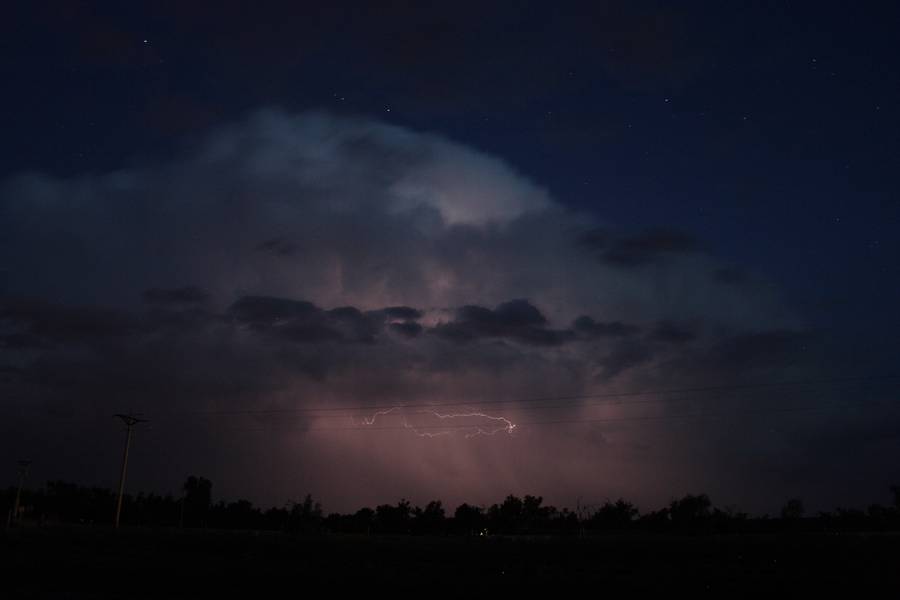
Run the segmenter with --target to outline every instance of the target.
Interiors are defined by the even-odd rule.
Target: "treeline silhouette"
[[[462,503],[450,515],[440,500],[430,501],[423,509],[402,498],[396,505],[386,504],[363,508],[351,514],[324,514],[321,505],[308,494],[301,501],[290,501],[283,507],[260,508],[245,500],[212,502],[212,483],[203,477],[189,476],[179,495],[138,494],[123,496],[123,524],[130,526],[269,531],[296,534],[331,533],[356,534],[465,535],[526,534],[581,535],[600,532],[721,533],[848,531],[900,531],[900,486],[892,486],[893,503],[887,506],[874,503],[865,510],[841,508],[807,517],[802,500],[794,498],[786,502],[779,515],[750,516],[733,508],[716,508],[706,494],[686,495],[655,511],[641,513],[634,504],[622,499],[575,510],[545,505],[541,496],[508,496],[501,502],[485,507]],[[52,480],[42,489],[21,491],[19,515],[11,515],[17,490],[11,487],[0,493],[0,501],[8,510],[9,522],[16,524],[68,524],[109,525],[117,497],[112,490]]]

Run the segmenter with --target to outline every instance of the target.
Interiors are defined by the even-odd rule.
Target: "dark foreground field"
[[[194,598],[200,596],[246,595],[252,597],[333,593],[354,589],[384,592],[406,591],[419,593],[511,589],[583,590],[600,594],[614,590],[672,591],[678,589],[703,594],[727,591],[849,591],[900,590],[900,535],[830,534],[686,536],[632,534],[571,538],[360,537],[293,537],[282,534],[189,531],[111,530],[84,528],[33,528],[0,533],[0,569],[4,598]]]

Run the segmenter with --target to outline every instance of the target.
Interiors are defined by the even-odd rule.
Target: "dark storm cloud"
[[[323,311],[309,302],[283,298],[264,296],[245,296],[233,303],[228,310],[228,314],[241,323],[260,328],[267,327],[294,320],[313,319],[320,319]]]
[[[423,315],[422,311],[406,306],[393,306],[382,309],[382,311],[388,318],[412,321],[420,319]]]
[[[438,138],[360,119],[342,119],[319,113],[296,117],[275,111],[264,111],[212,134],[206,142],[173,164],[68,180],[32,175],[6,181],[1,197],[4,214],[15,226],[2,242],[16,266],[6,280],[11,289],[56,299],[59,311],[74,310],[78,318],[41,317],[42,327],[22,326],[3,335],[39,334],[41,327],[82,340],[131,331],[165,340],[167,335],[232,336],[251,344],[264,340],[282,361],[296,361],[300,372],[330,373],[360,347],[377,344],[388,364],[417,369],[471,368],[468,357],[456,358],[432,342],[445,341],[478,345],[471,360],[508,367],[523,359],[515,348],[500,348],[499,340],[530,350],[533,372],[556,369],[565,356],[566,368],[588,373],[603,360],[608,378],[638,372],[624,367],[666,358],[615,344],[663,321],[709,323],[739,332],[761,315],[775,324],[790,325],[792,318],[775,299],[752,286],[734,291],[710,281],[709,273],[722,266],[689,237],[671,230],[630,233],[560,209],[545,191],[494,158]],[[341,353],[304,354],[320,344],[342,345]],[[670,294],[659,296],[656,277],[663,273],[672,280]],[[128,310],[128,300],[142,295],[149,310]],[[168,288],[161,281],[195,281],[194,288]],[[650,276],[637,267],[653,262],[663,269]],[[571,231],[589,231],[574,248]],[[114,228],[109,218],[128,205]],[[11,337],[6,346],[23,345],[27,339]],[[541,349],[566,351],[564,355],[541,355]],[[49,252],[63,241],[67,252]],[[560,386],[579,380],[560,378]],[[111,308],[78,309],[93,304]],[[662,260],[678,256],[690,261]]]
[[[423,327],[417,322],[406,322],[390,323],[390,329],[403,336],[411,338],[419,335],[423,331]]]
[[[227,315],[239,323],[292,342],[303,343],[314,343],[332,341],[374,342],[383,330],[387,320],[400,320],[405,327],[405,334],[414,331],[415,323],[410,323],[421,316],[421,311],[403,306],[366,311],[350,306],[346,306],[325,310],[309,302],[284,298],[257,296],[247,296],[239,299],[228,308]]]
[[[613,347],[611,351],[598,361],[600,369],[599,377],[600,381],[608,381],[627,371],[649,362],[653,359],[653,354],[649,347],[638,341],[621,343]]]
[[[392,329],[405,338],[413,337],[421,327],[413,320],[423,314],[418,309],[399,305],[366,312],[347,306],[327,310],[301,300],[264,296],[242,296],[219,314],[195,307],[179,308],[184,294],[157,293],[151,294],[158,302],[145,309],[128,310],[86,306],[68,307],[39,301],[5,300],[0,307],[0,351],[7,360],[23,350],[31,353],[21,367],[3,364],[5,384],[24,380],[36,390],[64,390],[68,403],[113,397],[125,388],[134,399],[152,399],[159,409],[170,401],[201,402],[213,397],[225,402],[251,395],[270,394],[273,387],[292,377],[290,371],[318,382],[359,360],[352,346],[364,347],[376,341],[388,321]],[[176,309],[158,306],[159,301],[169,301],[174,294]]]
[[[674,344],[681,344],[695,340],[698,334],[684,327],[668,321],[664,321],[657,324],[650,334],[650,340]]]
[[[696,239],[682,232],[672,230],[658,229],[635,235],[621,236],[599,228],[581,235],[578,241],[581,246],[607,264],[617,267],[626,268],[643,266],[669,256],[695,253],[700,249]]]
[[[588,339],[612,337],[624,337],[633,335],[641,331],[638,326],[627,324],[620,321],[610,322],[599,322],[586,315],[582,315],[573,322],[573,329],[578,335]]]
[[[362,342],[374,342],[383,329],[384,323],[384,313],[365,313],[354,307],[339,307],[326,312],[329,319],[335,322],[338,327],[346,331],[349,338]]]
[[[406,306],[395,306],[366,311],[349,306],[325,310],[309,302],[284,298],[249,296],[239,299],[229,307],[226,316],[241,324],[286,340],[301,343],[313,343],[329,341],[375,342],[388,324],[393,331],[407,337],[415,337],[425,329],[416,321],[424,316],[424,311]],[[535,306],[523,298],[501,303],[494,310],[472,304],[455,309],[455,318],[451,321],[439,323],[426,331],[439,338],[459,343],[472,342],[487,339],[504,339],[537,346],[552,346],[575,340],[575,331],[568,329],[551,329],[547,327],[547,320]],[[585,315],[576,320],[579,335],[584,339],[630,335],[639,329],[619,322],[599,323]]]
[[[572,332],[568,330],[553,330],[546,327],[547,320],[537,308],[524,299],[518,299],[500,304],[494,309],[473,305],[467,305],[457,310],[455,320],[440,324],[430,330],[435,336],[454,342],[463,343],[485,338],[503,338],[527,344],[547,346],[559,345],[572,338]]]
[[[176,331],[184,333],[190,331],[201,331],[216,325],[221,318],[220,316],[203,307],[189,306],[163,307],[154,307],[140,316],[141,322],[144,332],[149,334],[167,331]]]

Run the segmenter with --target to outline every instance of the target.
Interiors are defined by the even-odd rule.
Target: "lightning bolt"
[[[493,436],[501,432],[512,434],[517,425],[505,417],[478,412],[452,413],[443,414],[435,411],[419,410],[413,414],[422,414],[431,416],[443,421],[447,420],[469,418],[478,418],[496,423],[490,427],[475,425],[460,428],[464,433],[464,437],[468,439],[479,436]],[[451,430],[433,432],[425,431],[422,426],[417,427],[410,424],[406,414],[402,414],[404,427],[420,437],[433,438],[453,434]],[[369,417],[362,417],[360,424],[364,426],[371,426],[375,424],[379,417],[401,411],[404,407],[396,406],[391,408],[378,411]],[[351,416],[351,420],[356,426],[356,422]]]
[[[464,435],[468,439],[480,435],[487,435],[492,436],[504,430],[510,435],[517,426],[506,418],[501,416],[494,416],[479,412],[442,414],[434,411],[419,411],[422,412],[427,412],[442,420],[458,418],[480,418],[504,424],[497,427],[487,429],[477,426],[473,427],[471,431]]]
[[[378,417],[386,415],[398,410],[402,407],[392,407],[392,408],[376,412],[370,417],[363,417],[361,421],[362,424],[368,426],[374,425]],[[351,420],[355,426],[357,423],[351,415]]]

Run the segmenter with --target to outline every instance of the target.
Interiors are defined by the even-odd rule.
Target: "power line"
[[[611,392],[592,394],[551,396],[511,399],[463,401],[427,403],[389,404],[380,403],[343,407],[306,407],[263,409],[235,409],[180,411],[164,411],[158,414],[187,414],[200,416],[273,414],[363,411],[393,408],[405,409],[495,405],[524,403],[567,402],[594,399],[610,399],[632,397],[689,393],[703,393],[719,391],[736,391],[756,389],[826,385],[849,383],[892,381],[900,381],[900,375],[877,375],[855,377],[775,382],[735,384],[684,388],[675,388],[621,392]]]
[[[587,418],[532,421],[520,421],[515,423],[516,427],[525,426],[537,426],[563,424],[634,422],[651,421],[662,421],[683,419],[714,418],[736,416],[759,415],[825,411],[831,408],[872,405],[882,405],[886,402],[877,401],[864,401],[820,403],[816,405],[759,410],[703,412],[685,414],[598,418]],[[313,427],[305,429],[304,432],[329,431],[376,431],[419,430],[464,430],[478,428],[472,425],[383,425],[379,426],[358,425],[343,427]],[[291,427],[261,427],[249,428],[238,427],[223,429],[227,431],[256,431],[260,432],[295,429]],[[897,405],[891,401],[890,405]]]
[[[750,383],[598,393],[594,394],[547,396],[526,398],[423,403],[391,404],[378,403],[340,407],[336,406],[265,409],[177,410],[155,411],[155,415],[161,417],[177,415],[186,415],[199,417],[268,415],[277,416],[312,414],[316,418],[344,418],[359,412],[394,408],[399,410],[416,409],[435,409],[448,407],[509,405],[526,404],[515,410],[537,410],[562,409],[571,406],[587,406],[651,404],[666,404],[676,402],[720,400],[736,398],[720,396],[716,398],[676,397],[630,400],[625,399],[646,396],[663,396],[681,394],[703,394],[717,391],[722,392],[828,385],[885,383],[895,385],[900,382],[900,375],[873,375],[867,376],[773,382],[758,382]],[[83,414],[66,415],[65,419],[73,420],[94,417]],[[581,402],[584,400],[595,400],[595,402]]]
[[[625,407],[640,405],[668,405],[673,403],[713,401],[717,402],[737,400],[747,400],[742,398],[718,396],[720,397],[708,398],[686,397],[678,398],[635,400],[618,400],[604,401],[547,405],[536,406],[532,405],[514,408],[516,412],[550,410],[561,410],[575,408],[608,406]],[[343,419],[354,416],[361,411],[350,409],[344,409],[346,413],[338,414],[331,413],[319,415],[313,415],[309,418],[318,420],[325,419]],[[308,418],[304,415],[291,414],[283,415],[271,415],[267,412],[256,416],[277,416],[280,420]],[[851,405],[856,404],[863,405],[867,401],[841,400],[830,404],[838,404]],[[430,405],[426,408],[414,410],[415,413],[426,413],[430,412],[427,408],[437,408],[437,405]],[[394,406],[388,405],[383,408],[391,408],[406,409],[413,405],[398,405]],[[884,403],[884,401],[873,401],[879,403]]]

